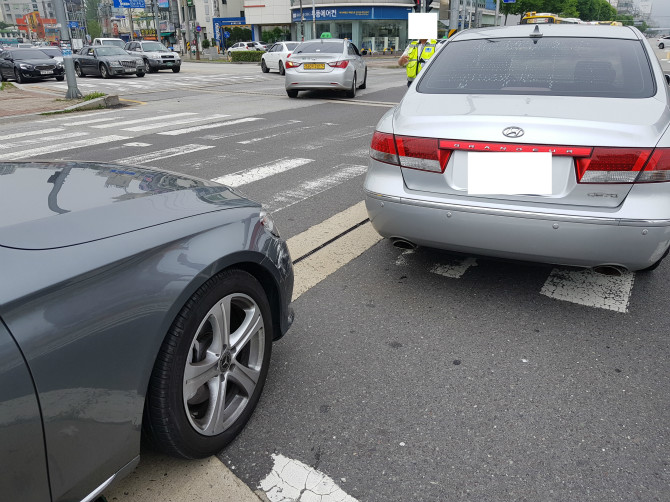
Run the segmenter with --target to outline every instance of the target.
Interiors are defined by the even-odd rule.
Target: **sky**
[[[652,5],[651,16],[652,22],[660,27],[670,28],[670,0],[654,0]]]

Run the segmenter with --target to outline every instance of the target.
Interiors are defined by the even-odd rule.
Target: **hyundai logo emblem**
[[[511,138],[516,138],[520,137],[524,135],[524,130],[519,127],[507,127],[502,131],[503,135],[504,135]]]

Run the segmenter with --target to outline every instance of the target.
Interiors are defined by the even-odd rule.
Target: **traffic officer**
[[[406,67],[407,81],[408,88],[421,69],[422,65],[433,56],[437,42],[435,39],[421,39],[412,41],[407,47],[399,59],[397,64]]]

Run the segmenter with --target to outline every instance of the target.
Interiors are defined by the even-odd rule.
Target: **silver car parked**
[[[648,41],[635,28],[579,25],[522,26],[469,30],[451,38],[424,68],[399,105],[380,120],[372,140],[370,162],[365,184],[367,210],[375,230],[401,247],[421,245],[474,254],[585,267],[609,267],[632,270],[654,269],[667,254],[670,243],[670,118],[668,82]]]
[[[348,40],[336,39],[317,39],[303,42],[297,47],[286,62],[285,85],[287,95],[291,98],[296,98],[300,90],[324,90],[329,89],[346,91],[348,97],[355,97],[357,89],[365,89],[367,81],[367,66],[355,45]]]

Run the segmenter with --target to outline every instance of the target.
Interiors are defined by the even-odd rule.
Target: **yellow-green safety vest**
[[[420,44],[416,41],[412,41],[410,45],[411,48],[408,54],[408,63],[406,67],[407,79],[410,81],[414,80],[416,76],[420,71],[422,66],[419,60],[427,61],[434,55],[437,42],[437,40],[431,39],[426,42],[420,57],[418,57],[418,48]]]

